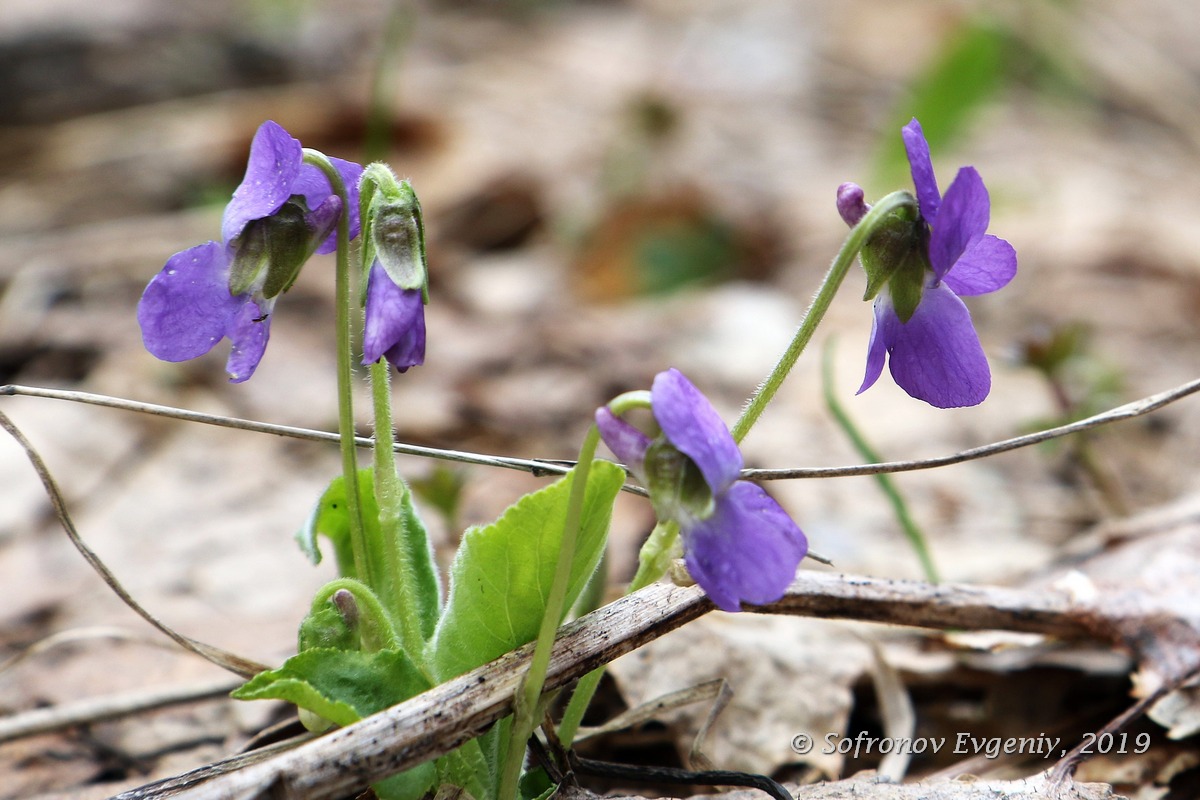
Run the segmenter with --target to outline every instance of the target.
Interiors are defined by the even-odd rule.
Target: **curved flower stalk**
[[[721,610],[738,611],[743,602],[760,605],[776,601],[784,594],[807,550],[807,538],[786,512],[758,485],[738,479],[744,463],[737,444],[711,404],[681,372],[671,368],[656,376],[650,394],[650,408],[662,434],[653,439],[615,414],[607,406],[596,410],[596,423],[604,442],[648,488],[659,520],[677,524],[682,535],[687,570]]]
[[[221,243],[211,241],[174,254],[148,285],[138,305],[138,318],[146,348],[159,359],[177,362],[203,356],[225,337],[232,345],[226,368],[232,382],[243,382],[252,375],[264,353],[269,336],[270,319],[276,299],[291,286],[305,262],[315,253],[330,253],[336,249],[336,225],[344,205],[321,169],[305,161],[302,145],[275,122],[267,121],[259,128],[252,143],[245,176],[224,211]],[[352,162],[329,158],[346,185],[351,238],[359,231],[357,185],[363,167]]]
[[[887,359],[894,381],[910,395],[942,408],[976,405],[985,399],[991,387],[990,367],[961,296],[985,294],[1002,288],[1014,278],[1018,266],[1015,251],[1007,241],[986,233],[990,217],[990,196],[981,178],[973,166],[961,168],[943,197],[938,190],[927,142],[915,118],[902,131],[920,211],[916,221],[896,217],[891,227],[873,238],[863,250],[863,262],[868,271],[869,286],[866,300],[875,297],[873,324],[864,379],[859,394],[875,384]],[[868,210],[861,188],[850,183],[839,186],[837,206],[842,218],[853,228]]]

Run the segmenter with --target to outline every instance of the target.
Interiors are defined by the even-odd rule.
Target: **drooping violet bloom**
[[[405,289],[395,284],[377,259],[369,270],[364,317],[363,364],[368,365],[384,357],[402,373],[410,367],[424,364],[426,335],[423,293],[421,289]]]
[[[738,479],[744,463],[736,442],[712,405],[682,373],[672,368],[657,375],[651,389],[651,410],[663,434],[654,440],[604,407],[596,411],[596,423],[606,445],[646,484],[659,519],[677,521],[682,535],[687,570],[718,607],[726,611],[739,611],[742,602],[759,605],[771,603],[783,596],[807,550],[807,538],[786,512],[758,485]]]
[[[229,338],[233,345],[226,368],[232,382],[243,382],[253,374],[265,350],[269,335],[270,317],[277,297],[288,289],[311,254],[336,250],[336,224],[344,206],[322,171],[303,160],[302,145],[275,122],[267,121],[259,128],[252,143],[245,176],[225,210],[222,227],[223,243],[209,242],[174,254],[148,285],[138,305],[138,318],[147,350],[160,359],[179,362],[206,354],[223,338]],[[351,238],[359,234],[357,183],[363,167],[351,162],[329,158],[346,185]]]
[[[914,118],[902,131],[920,212],[914,243],[924,267],[923,275],[899,274],[880,290],[874,302],[874,318],[864,379],[858,393],[870,388],[880,376],[886,357],[895,382],[910,395],[941,408],[972,406],[983,401],[991,389],[991,372],[968,311],[960,296],[980,295],[1000,289],[1012,280],[1018,267],[1015,251],[1007,241],[985,233],[990,219],[990,198],[982,179],[973,167],[961,168],[944,196],[940,195],[933,169],[928,145],[918,121]],[[850,183],[838,188],[838,210],[848,224],[854,226],[868,210],[860,188]],[[898,311],[897,288],[910,298]]]

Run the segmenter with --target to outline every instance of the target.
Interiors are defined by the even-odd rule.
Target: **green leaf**
[[[380,800],[419,800],[429,795],[437,782],[437,774],[435,762],[427,762],[371,785],[375,795]]]
[[[412,492],[406,486],[399,503],[399,519],[402,529],[397,539],[406,542],[411,554],[411,564],[415,573],[413,577],[418,588],[415,594],[418,602],[421,632],[427,641],[432,636],[441,613],[441,586],[437,568],[428,533],[414,505]]]
[[[572,473],[552,484],[517,501],[493,524],[468,530],[452,565],[448,603],[433,637],[433,669],[438,679],[447,681],[536,638],[554,574],[564,527]],[[564,608],[571,608],[597,564],[604,547],[614,501],[625,479],[624,470],[608,461],[596,460],[591,466],[580,529]]]
[[[343,476],[339,475],[332,480],[301,528],[295,535],[296,540],[302,550],[314,564],[319,564],[323,558],[318,542],[318,536],[325,536],[333,546],[340,576],[361,579],[356,573],[350,539],[350,528],[346,508],[346,493]],[[378,513],[372,501],[371,509],[363,508],[364,518],[377,518]],[[363,481],[360,477],[360,486],[371,481]]]
[[[405,487],[391,516],[401,528],[393,540],[407,544],[413,556],[414,577],[422,632],[427,639],[432,636],[440,611],[441,590],[427,531],[413,503],[412,493]],[[297,543],[315,564],[322,560],[317,536],[324,536],[333,544],[340,576],[366,580],[356,573],[350,539],[350,528],[346,505],[346,493],[343,478],[339,476],[332,480],[305,524],[296,535]],[[377,580],[376,585],[371,587],[395,622],[400,618],[395,605],[402,596],[396,587],[401,576],[388,575],[386,568],[392,561],[386,557],[385,548],[389,539],[381,528],[382,513],[376,500],[372,468],[363,468],[359,474],[359,493],[367,543],[367,560]]]
[[[287,660],[280,668],[260,673],[232,693],[233,698],[245,700],[274,699],[290,702],[340,726],[346,726],[425,691],[431,686],[405,653],[393,649],[368,654],[358,651],[318,648],[305,651]],[[438,772],[432,761],[386,779],[372,786],[381,800],[419,800],[434,786]]]
[[[425,691],[430,685],[406,654],[397,650],[384,650],[369,654],[361,651],[314,647],[291,657],[278,668],[260,673],[232,693],[233,698],[245,700],[276,699],[293,703],[341,726],[345,726]]]
[[[484,756],[479,739],[472,739],[435,762],[438,772],[438,783],[452,785],[465,789],[474,800],[491,800],[495,793],[494,780],[489,766]]]

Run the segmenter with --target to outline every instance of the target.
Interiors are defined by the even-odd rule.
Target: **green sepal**
[[[555,571],[565,523],[570,488],[574,471],[552,484],[519,500],[491,525],[468,529],[451,567],[449,598],[432,640],[432,667],[437,680],[449,680],[536,638]],[[598,563],[604,545],[615,499],[624,481],[624,470],[608,461],[594,460],[590,471],[564,608],[571,608]]]
[[[427,269],[425,251],[423,222],[420,205],[415,194],[407,183],[402,183],[399,196],[382,201],[380,197],[372,204],[370,225],[372,242],[376,257],[395,284],[406,290],[425,289],[427,282]]]
[[[266,299],[277,297],[291,286],[315,248],[314,233],[306,222],[306,210],[300,203],[289,200],[274,215],[249,222],[238,238],[230,273],[230,291],[234,296],[254,291]]]
[[[643,466],[649,492],[659,518],[679,519],[681,514],[700,519],[708,519],[715,509],[715,499],[702,474],[693,461],[664,439],[660,438],[647,448]]]
[[[899,262],[888,284],[888,290],[896,313],[902,323],[908,323],[920,302],[926,279],[933,274],[923,250],[912,250],[907,257]]]
[[[420,289],[426,302],[428,289],[427,265],[422,207],[409,181],[398,180],[388,167],[381,163],[374,163],[365,168],[360,184],[360,214],[364,228],[364,242],[363,263],[367,270],[377,259],[392,281],[401,288],[407,290]]]
[[[912,208],[903,207],[882,219],[861,250],[860,257],[867,276],[867,286],[863,297],[864,301],[872,300],[902,267],[905,263],[914,258],[924,258],[924,224],[917,218]]]

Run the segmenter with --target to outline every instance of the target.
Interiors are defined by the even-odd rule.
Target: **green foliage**
[[[289,658],[280,668],[260,673],[232,693],[236,699],[272,699],[288,701],[307,709],[336,724],[345,726],[411,697],[431,687],[406,654],[396,650],[384,650],[373,653],[329,648],[313,648]]]
[[[428,689],[430,685],[408,656],[397,650],[385,650],[367,654],[361,651],[326,648],[315,648],[303,651],[289,659],[279,668],[261,673],[233,693],[234,698],[243,700],[272,699],[290,702],[337,725],[346,726]],[[439,772],[432,761],[386,779],[373,787],[381,800],[415,800],[433,788]]]
[[[468,529],[452,566],[448,602],[433,638],[432,669],[439,680],[449,680],[536,638],[553,577],[564,526],[573,473],[546,487],[522,498],[491,525]],[[575,602],[598,562],[604,546],[614,500],[624,481],[624,470],[609,462],[598,460],[592,463],[567,595],[567,609]]]
[[[323,556],[318,541],[318,536],[326,537],[334,549],[339,575],[362,580],[356,573],[351,546],[349,522],[346,513],[346,492],[343,476],[339,475],[332,480],[304,524],[295,534],[295,538],[301,549],[315,565],[321,563]],[[360,485],[371,481],[360,479]]]
[[[432,635],[438,617],[440,605],[440,586],[426,530],[414,506],[411,492],[405,489],[389,515],[382,514],[375,497],[373,469],[360,469],[358,485],[368,550],[366,563],[379,566],[390,563],[386,550],[389,541],[403,542],[413,553],[414,579],[423,635],[427,638]],[[357,576],[351,548],[349,519],[347,513],[345,485],[342,476],[333,479],[305,524],[296,535],[297,543],[315,564],[322,560],[317,537],[323,536],[329,540],[335,551],[339,572],[344,577],[355,578],[368,584],[396,623],[400,610],[394,607],[401,595],[395,584],[402,578],[377,568],[371,576]],[[386,536],[382,527],[390,521],[402,528],[395,537]]]
[[[319,598],[344,589],[355,597],[349,613],[330,603],[318,602],[300,627],[300,652],[277,669],[259,674],[233,694],[238,699],[276,699],[294,703],[306,712],[337,725],[346,725],[411,697],[433,685],[416,657],[404,652],[396,639],[369,632],[395,622],[400,610],[388,607],[390,571],[376,566],[388,564],[384,550],[389,540],[428,554],[427,536],[406,489],[392,514],[380,514],[370,468],[360,471],[359,491],[367,537],[368,569],[379,572],[372,587],[354,572],[344,484],[340,477],[333,480],[296,539],[314,562],[320,562],[319,536],[331,542],[344,577],[328,585]],[[430,645],[428,666],[438,680],[447,680],[491,660],[537,637],[563,538],[573,473],[521,499],[490,525],[469,530],[452,568],[449,598],[443,613],[433,559],[419,560],[423,627]],[[487,759],[484,748],[504,750],[508,727],[503,720],[482,740],[473,741],[442,758],[373,786],[383,800],[415,800],[439,782],[463,787],[477,800],[490,800],[496,796],[494,764]],[[577,600],[602,556],[614,501],[624,482],[624,470],[606,460],[592,462],[566,600],[567,609]],[[403,538],[386,538],[384,528],[390,520],[402,527]]]

